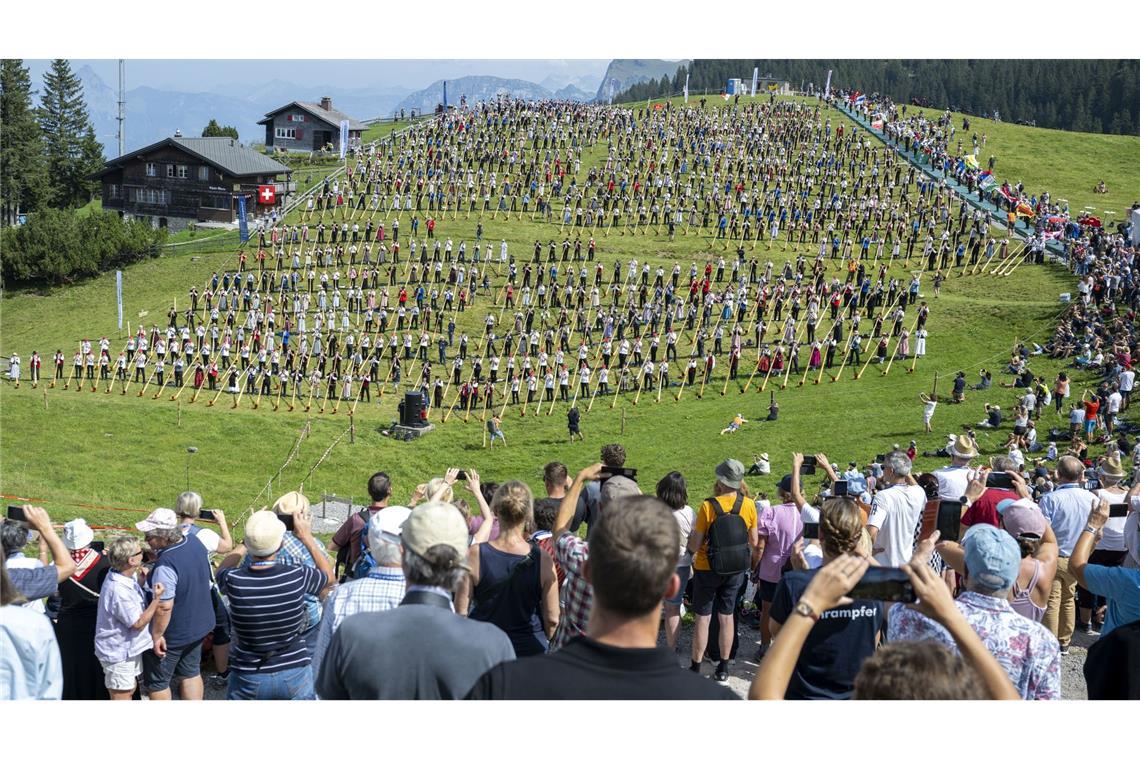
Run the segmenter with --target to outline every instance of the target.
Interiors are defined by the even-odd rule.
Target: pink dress
[[[814,369],[818,369],[821,365],[821,352],[818,344],[813,344],[809,364],[809,368]]]

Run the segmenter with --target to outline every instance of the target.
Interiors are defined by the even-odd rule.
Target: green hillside
[[[861,460],[917,438],[920,450],[939,448],[946,434],[983,418],[982,401],[1013,402],[1013,392],[997,388],[969,396],[966,405],[939,405],[933,434],[923,436],[918,392],[929,391],[938,372],[938,393],[947,392],[953,372],[963,370],[972,380],[983,367],[998,373],[1018,339],[1045,342],[1061,309],[1057,294],[1072,290],[1072,278],[1059,266],[1023,266],[1011,277],[951,277],[936,302],[926,279],[923,294],[933,303],[927,356],[909,373],[910,362],[896,362],[885,378],[877,366],[865,367],[858,382],[849,370],[836,384],[817,374],[771,380],[760,393],[761,382],[727,381],[722,369],[698,400],[696,389],[640,396],[599,397],[582,421],[585,443],[566,443],[565,401],[522,418],[512,406],[503,417],[507,448],[483,449],[483,427],[474,413],[467,422],[457,413],[443,424],[433,409],[436,431],[413,443],[395,442],[377,432],[395,418],[398,394],[389,390],[380,403],[358,406],[350,443],[348,405],[318,413],[320,405],[253,409],[248,398],[235,410],[228,394],[211,407],[208,392],[189,404],[192,387],[175,402],[169,387],[159,397],[103,392],[32,389],[27,379],[27,355],[39,349],[49,378],[51,353],[62,348],[68,363],[79,339],[109,335],[118,347],[126,337],[115,328],[114,276],[45,292],[7,292],[3,297],[0,353],[20,352],[26,364],[20,389],[0,385],[0,494],[44,499],[56,519],[85,514],[95,525],[126,526],[154,506],[169,506],[186,484],[186,446],[200,449],[190,464],[190,485],[204,495],[208,507],[224,508],[231,518],[303,483],[308,494],[335,493],[363,498],[365,480],[378,468],[393,474],[396,502],[407,498],[415,485],[453,466],[478,469],[486,482],[518,477],[540,490],[542,464],[560,458],[573,470],[595,460],[601,444],[621,440],[646,489],[671,468],[683,468],[695,497],[711,487],[713,465],[730,455],[749,463],[754,453],[770,452],[774,476],[751,483],[756,490],[769,490],[788,467],[788,451],[826,451],[834,461]],[[1133,156],[1140,140],[1089,153],[1078,174],[1058,173],[1062,186],[1034,157],[1072,152],[1085,136],[1060,133],[1018,140],[1019,127],[996,125],[988,143],[999,155],[999,177],[1022,165],[1032,178],[1077,203],[1077,189],[1101,177],[1124,188],[1139,162],[1126,169],[1119,153]],[[176,298],[181,307],[191,284],[201,289],[212,273],[237,263],[233,251],[167,255],[124,271],[125,314],[131,325],[160,323]],[[606,265],[633,257],[668,267],[733,253],[707,235],[678,233],[674,241],[651,228],[644,234],[597,234],[599,259]],[[506,239],[514,256],[528,261],[535,241],[562,240],[559,224],[486,214],[484,242]],[[441,218],[435,236],[473,243],[478,214]],[[811,243],[769,250],[763,243],[748,253],[777,263],[816,253]],[[486,304],[460,315],[459,328],[478,336]],[[605,158],[604,144],[585,151],[579,178]],[[717,434],[738,411],[749,420],[741,432],[726,437]],[[773,391],[781,409],[778,423],[762,423]],[[1060,363],[1034,359],[1034,370],[1050,377],[1062,368]],[[981,435],[987,453],[993,453],[1004,437]],[[891,274],[909,279],[910,270],[898,265]],[[756,359],[747,351],[742,367]],[[1045,415],[1042,433],[1054,420]]]

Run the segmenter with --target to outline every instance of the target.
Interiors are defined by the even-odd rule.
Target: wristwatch
[[[793,611],[797,614],[810,618],[814,621],[818,622],[819,618],[819,614],[807,603],[801,600],[795,606]]]

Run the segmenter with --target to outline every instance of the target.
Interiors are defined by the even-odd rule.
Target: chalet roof
[[[349,131],[366,131],[366,126],[352,117],[336,109],[326,110],[318,104],[301,101],[294,101],[268,112],[265,118],[257,123],[262,125],[270,123],[277,114],[289,108],[296,107],[308,113],[318,119],[339,129],[339,125],[342,120],[349,120]]]
[[[183,137],[177,135],[108,161],[101,170],[92,176],[96,178],[108,172],[122,167],[127,162],[163,147],[175,147],[227,174],[239,177],[258,175],[273,175],[290,173],[291,169],[267,156],[254,150],[241,146],[238,141],[228,137]]]

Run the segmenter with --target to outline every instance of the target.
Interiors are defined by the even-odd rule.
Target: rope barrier
[[[262,489],[254,496],[249,505],[241,514],[238,521],[247,513],[252,514],[258,502],[265,493],[270,490],[272,481],[278,479],[283,471],[291,464],[296,457],[300,449],[301,444],[311,432],[311,420],[307,419],[304,424],[298,437],[286,459]]]

